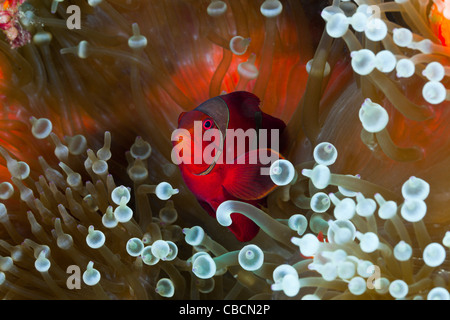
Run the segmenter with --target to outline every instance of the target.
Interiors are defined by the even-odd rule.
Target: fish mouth
[[[221,157],[223,151],[224,139],[221,139],[220,141],[220,145],[217,147],[216,145],[215,148],[216,152],[212,162],[209,165],[206,169],[198,173],[192,173],[195,175],[200,176],[209,174],[214,168],[217,163],[218,159]],[[203,154],[202,157],[202,163],[205,161],[204,156]],[[207,164],[209,163],[204,163]]]

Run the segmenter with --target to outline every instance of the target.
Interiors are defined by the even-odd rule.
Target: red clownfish
[[[236,200],[245,202],[258,207],[264,205],[266,196],[276,187],[267,172],[272,162],[282,157],[278,152],[279,141],[277,141],[285,127],[284,122],[261,111],[259,98],[249,92],[239,91],[209,99],[190,112],[181,113],[178,120],[178,132],[172,138],[174,148],[172,152],[172,159],[178,164],[185,182],[187,186],[196,197],[201,206],[207,211],[210,216],[215,217],[217,207],[223,202],[229,200]],[[255,237],[260,229],[252,220],[238,213],[233,213],[231,217],[233,222],[229,228],[239,241],[248,241]]]

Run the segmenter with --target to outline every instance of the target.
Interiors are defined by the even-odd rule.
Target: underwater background
[[[448,90],[450,25],[447,1],[407,0],[386,1],[258,0],[64,0],[5,0],[0,9],[0,94],[0,293],[6,299],[449,299],[449,249],[450,160]],[[178,167],[171,161],[171,133],[176,129],[179,114],[193,109],[210,98],[242,89],[260,97],[262,111],[283,120],[287,125],[284,135],[290,180],[282,184],[267,197],[267,205],[261,208],[234,205],[233,210],[247,216],[262,229],[249,243],[240,243],[228,229],[206,213],[183,182]]]

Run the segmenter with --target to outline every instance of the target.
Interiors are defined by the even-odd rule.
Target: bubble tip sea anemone
[[[444,99],[441,76],[447,60],[432,65],[437,54],[446,58],[447,52],[427,26],[423,1],[413,8],[408,1],[379,3],[380,19],[371,20],[362,1],[354,3],[336,1],[322,12],[326,30],[313,57],[297,48],[290,30],[307,27],[306,19],[296,24],[288,14],[305,15],[298,2],[269,0],[256,4],[217,1],[196,4],[177,2],[174,10],[164,10],[173,19],[192,19],[181,30],[167,31],[164,40],[151,36],[170,25],[168,21],[149,21],[157,16],[149,13],[145,22],[132,10],[134,2],[122,14],[117,9],[121,2],[91,2],[88,28],[69,34],[60,28],[66,3],[37,4],[42,10],[26,14],[23,22],[43,23],[43,30],[37,30],[30,45],[3,53],[20,68],[10,67],[11,82],[2,87],[10,103],[21,103],[29,109],[2,123],[2,155],[7,169],[0,172],[5,180],[0,187],[0,220],[5,240],[0,241],[2,256],[0,285],[5,298],[117,299],[122,298],[224,298],[383,299],[448,298],[447,237],[443,215],[436,211],[436,195],[441,188],[446,152],[436,152],[436,141],[404,138],[415,122],[424,123],[422,138],[441,128]],[[252,90],[262,98],[265,108],[289,118],[289,156],[270,172],[278,188],[267,197],[267,206],[259,208],[235,201],[221,203],[216,221],[208,220],[181,182],[168,160],[171,145],[165,143],[178,113],[212,96],[238,89]],[[235,212],[245,215],[262,228],[251,244],[237,243],[224,227]],[[333,60],[343,52],[349,53],[348,62],[356,74],[357,82],[341,80],[341,88],[332,81],[340,65]],[[66,282],[70,265],[83,269],[81,289],[71,290]],[[118,39],[96,31],[112,21],[119,32]],[[399,12],[406,22],[401,26],[386,17],[386,12]],[[430,233],[426,218],[439,225],[436,234]],[[417,97],[409,91],[419,83],[424,86]],[[351,52],[341,51],[341,37]],[[165,3],[158,3],[154,10],[167,9]],[[186,52],[191,39],[196,50]],[[192,24],[202,30],[190,34]],[[105,68],[102,61],[109,61],[111,68]],[[144,15],[150,7],[141,4]],[[204,35],[215,45],[205,44]],[[306,33],[302,43],[309,45]]]

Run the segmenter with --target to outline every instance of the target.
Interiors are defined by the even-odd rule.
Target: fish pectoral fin
[[[226,191],[236,198],[244,200],[257,200],[265,197],[277,187],[272,181],[269,174],[269,171],[272,161],[266,164],[262,164],[260,157],[263,151],[267,159],[283,159],[283,157],[277,152],[271,149],[259,149],[257,150],[253,150],[242,155],[235,159],[234,164],[228,164],[227,169],[226,176],[222,184]]]

